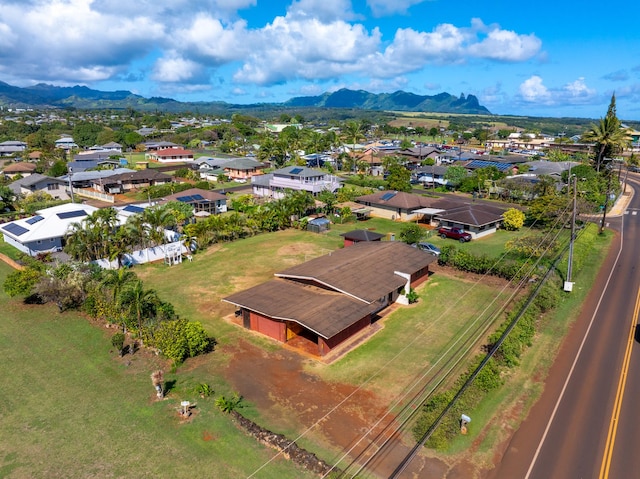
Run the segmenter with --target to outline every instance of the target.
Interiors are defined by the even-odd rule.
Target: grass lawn
[[[343,241],[339,233],[366,226],[382,233],[393,232],[397,235],[402,224],[384,219],[372,219],[365,222],[333,226],[328,233],[320,235],[304,231],[290,230],[260,235],[235,242],[216,245],[194,256],[193,262],[174,267],[158,264],[145,266],[136,271],[148,287],[156,289],[163,298],[170,298],[181,316],[202,322],[207,330],[222,344],[234,343],[241,337],[272,350],[279,347],[257,335],[251,335],[221,319],[234,311],[234,307],[221,301],[222,297],[271,279],[274,272],[327,253],[340,247]],[[496,287],[436,275],[417,289],[422,299],[415,305],[401,308],[381,321],[384,327],[364,344],[330,366],[315,362],[309,368],[326,379],[358,385],[403,350],[393,366],[368,384],[369,388],[384,396],[394,395],[401,391],[404,383],[398,376],[409,379],[435,361],[460,329],[471,322],[495,297]],[[219,356],[210,360],[217,362],[225,360]]]
[[[562,293],[560,303],[553,313],[545,317],[538,330],[533,347],[528,349],[522,357],[519,366],[509,371],[504,386],[488,396],[474,413],[469,436],[460,436],[453,441],[449,454],[473,455],[473,462],[478,465],[490,466],[495,458],[495,446],[505,441],[525,418],[530,408],[542,393],[546,376],[569,329],[580,313],[582,304],[586,298],[605,259],[613,236],[611,232],[601,235],[597,234],[598,225],[590,224],[582,239],[578,237],[574,259],[580,263],[580,268],[576,268],[573,279],[576,283],[571,293]],[[566,270],[566,261],[558,266],[560,271]]]
[[[276,451],[265,448],[241,431],[213,405],[213,397],[202,399],[191,392],[197,381],[187,373],[179,376],[167,374],[166,381],[172,385],[165,401],[156,401],[149,377],[150,372],[161,365],[158,357],[139,353],[119,359],[110,349],[110,331],[95,326],[75,313],[58,314],[56,307],[24,305],[20,300],[10,299],[0,291],[3,312],[0,324],[0,374],[3,378],[3,399],[0,403],[0,477],[20,478],[45,477],[81,478],[92,477],[164,477],[181,478],[204,477],[231,478],[246,477],[271,458]],[[313,477],[287,461],[276,460],[259,477],[286,478]],[[182,422],[176,412],[181,400],[189,400],[198,404],[189,422]],[[0,283],[11,269],[0,261]]]

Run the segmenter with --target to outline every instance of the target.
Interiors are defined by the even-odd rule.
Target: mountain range
[[[489,115],[489,110],[480,104],[475,96],[463,94],[459,97],[445,93],[429,96],[419,95],[402,91],[376,94],[361,90],[342,89],[317,96],[296,97],[282,103],[242,105],[218,101],[206,102],[181,102],[168,98],[156,97],[146,98],[124,90],[109,92],[94,90],[84,86],[60,87],[41,83],[30,87],[17,87],[0,81],[0,106],[11,108],[38,108],[117,109],[133,108],[137,110],[177,112],[195,111],[212,114],[219,114],[230,111],[272,108],[334,108],[388,111],[458,113]]]

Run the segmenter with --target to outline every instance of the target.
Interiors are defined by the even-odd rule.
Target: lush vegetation
[[[426,446],[441,450],[448,449],[453,441],[460,435],[460,424],[459,419],[462,413],[469,414],[477,409],[507,381],[515,374],[513,369],[520,365],[523,354],[533,345],[535,336],[552,323],[556,317],[563,317],[564,325],[568,324],[575,313],[568,318],[563,303],[579,301],[562,295],[561,288],[563,278],[558,269],[549,269],[550,274],[539,287],[531,290],[530,296],[524,297],[505,315],[502,325],[489,336],[483,348],[486,352],[491,352],[491,357],[486,354],[477,355],[469,364],[465,371],[445,390],[439,392],[429,398],[424,404],[420,415],[414,426],[414,436],[419,440],[428,438]],[[609,244],[609,238],[599,237],[597,225],[590,225],[579,235],[574,251],[574,262],[581,264],[588,262],[601,263],[604,256],[601,252]],[[592,281],[597,271],[596,267],[589,270],[581,270],[581,281]],[[578,293],[582,299],[589,289],[585,287]],[[432,426],[440,417],[443,421],[436,429]],[[540,282],[544,276],[536,276]],[[551,257],[557,256],[554,252]]]

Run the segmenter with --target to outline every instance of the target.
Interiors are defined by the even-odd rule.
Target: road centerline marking
[[[602,462],[600,470],[599,478],[604,479],[608,478],[614,447],[616,434],[619,422],[619,417],[622,405],[632,349],[637,321],[640,305],[640,289],[637,296],[633,314],[622,368],[620,376],[610,423]]]

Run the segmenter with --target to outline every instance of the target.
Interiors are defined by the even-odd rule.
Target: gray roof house
[[[26,150],[27,144],[21,141],[16,141],[11,140],[5,141],[0,143],[0,156],[14,156],[19,154]]]
[[[42,191],[47,193],[56,199],[66,200],[70,198],[66,190],[66,183],[63,179],[51,177],[37,173],[34,173],[11,183],[7,186],[17,195],[29,195],[38,191]]]
[[[323,191],[329,191],[333,193],[341,187],[341,182],[337,177],[326,172],[310,168],[297,166],[290,166],[276,170],[271,173],[252,177],[251,181],[254,195],[265,197],[270,197],[278,199],[284,197],[287,190],[302,191],[306,191],[316,196]]]

